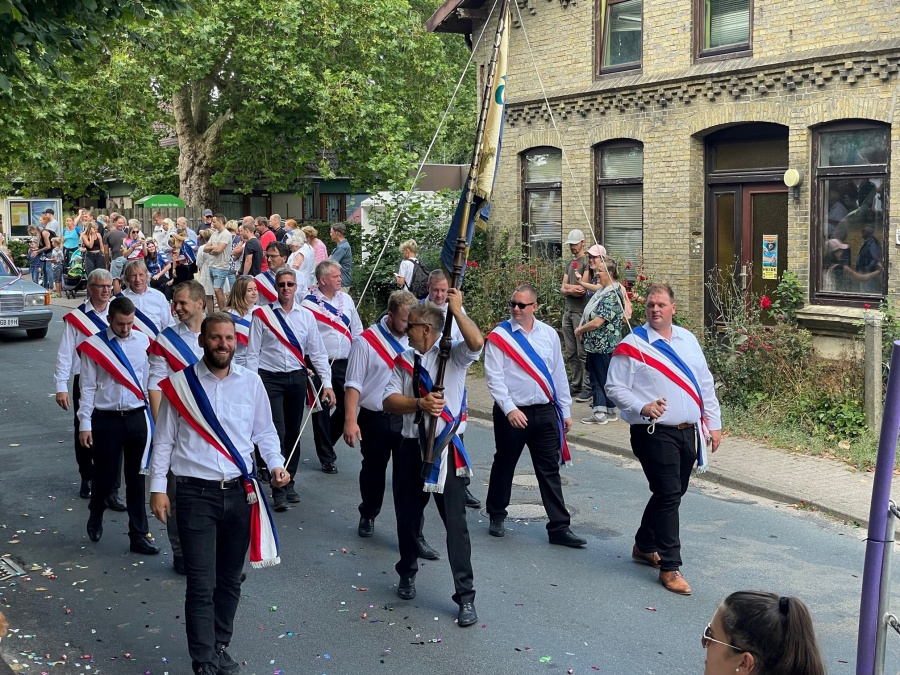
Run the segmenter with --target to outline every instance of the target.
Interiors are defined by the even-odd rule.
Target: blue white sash
[[[152,340],[160,333],[160,330],[151,318],[138,308],[135,303],[135,309],[134,328],[135,328]],[[119,293],[114,297],[127,297],[123,293]]]
[[[159,333],[148,349],[149,353],[165,359],[169,367],[173,372],[177,372],[199,361],[199,357],[180,335],[175,328],[170,326]]]
[[[251,566],[257,568],[273,566],[280,563],[278,538],[272,514],[255,473],[251,473],[239,452],[221,424],[197,376],[195,366],[190,366],[160,382],[160,389],[177,412],[197,433],[217,451],[231,461],[241,473],[248,501],[251,505],[251,518],[250,555]]]
[[[291,354],[297,358],[300,369],[305,369],[304,355],[298,339],[286,320],[282,309],[272,304],[257,308],[253,313],[254,318],[261,320],[265,325]]]
[[[328,327],[338,332],[352,342],[353,337],[349,328],[351,323],[350,318],[326,301],[319,299],[315,294],[310,294],[302,301],[301,305],[311,311],[314,317],[319,323]]]
[[[383,326],[380,321],[362,332],[361,337],[366,340],[378,356],[382,359],[389,369],[393,369],[397,356],[402,353],[405,349],[395,337]]]
[[[227,311],[232,317],[235,323],[236,333],[236,338],[237,342],[245,346],[249,345],[249,337],[251,324],[250,320],[241,317],[231,310]]]
[[[255,279],[260,296],[260,297],[265,299],[265,303],[272,303],[276,301],[278,297],[275,285],[276,280],[272,272],[267,271],[256,275]]]
[[[63,317],[64,321],[72,326],[86,337],[90,337],[98,332],[105,331],[108,326],[107,322],[91,308],[86,303],[72,310]]]

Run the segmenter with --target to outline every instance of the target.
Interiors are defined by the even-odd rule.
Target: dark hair
[[[267,251],[273,248],[277,250],[279,255],[280,255],[286,259],[291,256],[291,252],[290,247],[286,244],[282,242],[272,242],[267,245],[266,250]]]
[[[770,592],[754,591],[741,591],[730,594],[720,607],[723,628],[730,643],[738,649],[752,654],[758,667],[753,670],[761,675],[825,675],[825,669],[818,647],[809,610],[801,600],[795,597],[783,597]]]
[[[268,221],[265,217],[261,216],[255,219],[255,223],[257,227],[261,225],[267,228],[268,230]]]
[[[108,316],[118,315],[125,316],[131,315],[135,313],[135,305],[128,297],[120,296],[111,301],[108,308]]]
[[[673,304],[675,301],[675,294],[671,286],[666,283],[651,283],[648,287],[646,291],[645,297],[648,298],[652,295],[657,294],[666,294]]]
[[[233,326],[235,325],[234,318],[228,313],[219,311],[217,312],[213,312],[206,316],[202,322],[200,334],[206,338],[208,326],[216,324],[229,323]]]

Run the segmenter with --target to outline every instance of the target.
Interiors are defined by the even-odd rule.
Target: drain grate
[[[0,557],[0,581],[4,581],[13,577],[25,575],[25,571],[8,557]]]

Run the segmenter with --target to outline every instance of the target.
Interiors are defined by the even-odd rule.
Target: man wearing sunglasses
[[[286,487],[272,487],[273,511],[286,511],[289,503],[299,503],[300,499],[294,487],[294,479],[299,461],[299,449],[292,453],[299,436],[307,392],[307,371],[305,359],[309,359],[323,382],[321,397],[325,405],[333,405],[335,396],[331,383],[331,370],[326,351],[312,315],[295,301],[297,285],[295,272],[289,268],[281,268],[275,274],[278,301],[258,308],[253,312],[246,358],[246,368],[259,374],[268,395],[273,419],[281,444],[283,457],[289,458],[288,471],[292,477]]]
[[[559,338],[555,330],[533,316],[538,306],[536,288],[528,284],[518,286],[509,301],[511,319],[501,323],[488,336],[485,357],[485,381],[494,400],[493,417],[496,450],[491,471],[486,507],[490,520],[489,533],[495,537],[503,537],[514,472],[523,449],[528,445],[548,520],[549,543],[576,548],[586,545],[586,540],[575,535],[570,528],[570,517],[564,503],[559,466],[571,463],[565,438],[572,425],[571,402]]]

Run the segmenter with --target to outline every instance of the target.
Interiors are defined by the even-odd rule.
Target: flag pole
[[[453,258],[451,288],[459,288],[467,258],[469,220],[475,197],[476,184],[483,160],[485,129],[490,108],[492,103],[497,63],[503,37],[508,28],[509,18],[509,0],[502,0],[492,52],[489,62],[470,166],[466,186],[460,224]],[[450,356],[453,315],[448,310],[439,345],[438,369],[434,380],[433,391],[443,395],[446,366]],[[430,477],[434,464],[434,452],[438,418],[431,416],[429,420],[429,430],[421,476],[426,480]]]

